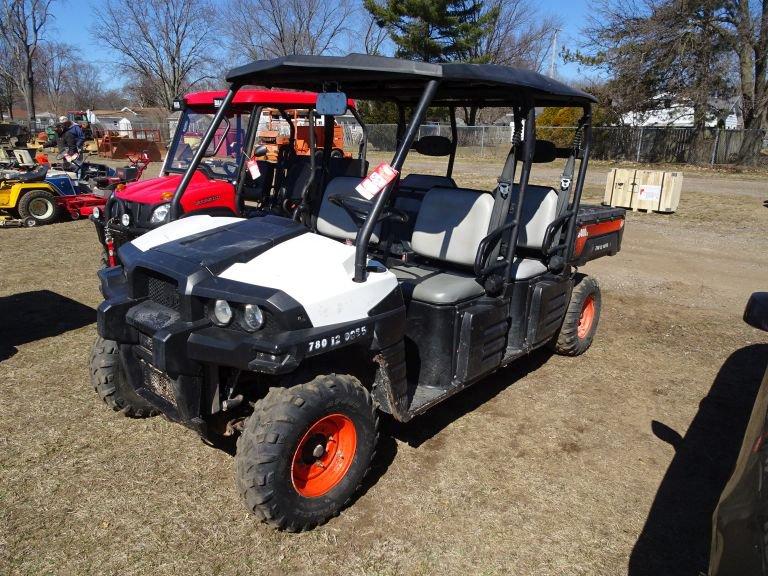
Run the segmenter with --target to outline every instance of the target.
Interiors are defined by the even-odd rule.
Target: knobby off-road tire
[[[354,495],[368,471],[375,453],[378,429],[378,416],[369,393],[356,378],[348,375],[330,374],[318,376],[306,383],[283,388],[272,388],[264,399],[257,403],[238,440],[235,466],[237,487],[249,509],[264,521],[282,530],[297,532],[311,529],[338,514]]]
[[[24,193],[19,200],[18,205],[18,211],[22,220],[29,218],[35,219],[36,223],[42,225],[51,223],[57,220],[59,213],[59,208],[54,194],[47,190],[37,189]]]
[[[91,381],[94,389],[107,406],[113,410],[131,418],[145,418],[157,415],[159,411],[136,393],[126,379],[120,361],[117,344],[116,342],[97,337],[92,349],[90,357],[90,365]]]
[[[556,353],[568,356],[577,356],[584,353],[590,347],[597,329],[600,316],[601,304],[601,295],[599,285],[595,278],[583,275],[579,275],[573,290],[563,323],[557,336],[552,342],[552,347]]]

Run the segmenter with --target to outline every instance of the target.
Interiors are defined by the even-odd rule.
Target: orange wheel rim
[[[341,481],[349,470],[355,455],[357,438],[355,426],[351,419],[341,414],[333,414],[324,417],[314,423],[300,440],[292,460],[291,471],[291,479],[294,487],[300,495],[309,498],[318,497],[327,493]]]
[[[589,333],[593,325],[595,316],[596,308],[594,298],[591,294],[585,301],[581,313],[577,330],[577,335],[579,339],[584,339]]]

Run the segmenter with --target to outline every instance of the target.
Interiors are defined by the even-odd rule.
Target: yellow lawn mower
[[[0,182],[0,213],[5,213],[5,221],[9,224],[31,226],[53,222],[59,214],[57,199],[59,195],[57,190],[45,180],[48,170],[48,166],[41,166],[33,170],[23,173],[9,173]],[[17,224],[16,219],[21,220]]]
[[[52,223],[62,215],[68,215],[73,219],[90,216],[94,207],[103,207],[106,201],[106,195],[97,193],[79,179],[77,173],[56,169],[49,169],[49,165],[41,165],[30,171],[26,172],[9,171],[4,173],[0,172],[0,226],[32,226]]]

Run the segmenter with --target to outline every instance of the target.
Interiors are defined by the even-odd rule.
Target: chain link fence
[[[698,133],[691,128],[657,127],[594,127],[591,157],[595,159],[647,163],[735,164],[768,164],[768,132],[764,130],[731,130],[710,128]],[[459,157],[477,156],[486,158],[505,157],[511,143],[513,129],[509,126],[461,126],[457,128]],[[396,144],[396,124],[376,124],[369,126],[369,150],[394,152]],[[571,146],[576,127],[555,127],[537,126],[537,138],[553,141],[559,147]],[[420,126],[418,137],[429,135],[440,135],[450,137],[450,126],[446,124]],[[349,146],[356,146],[361,137],[361,132],[345,126],[345,143]]]
[[[710,128],[698,133],[691,128],[661,127],[593,127],[592,159],[645,163],[738,164],[768,164],[768,130],[734,130]],[[461,126],[457,127],[459,158],[505,158],[512,140],[512,127],[507,125],[489,125],[485,126]],[[105,132],[118,137],[152,141],[164,146],[172,136],[174,126],[168,122],[158,123],[141,122],[129,130],[94,125],[94,136],[103,137]],[[369,129],[369,150],[394,153],[396,145],[396,124],[370,124]],[[561,148],[571,146],[576,127],[557,127],[537,126],[537,138],[551,141]],[[348,150],[356,150],[363,132],[357,124],[343,124],[345,144]],[[450,124],[422,124],[416,137],[434,135],[451,136]],[[13,123],[26,127],[32,137],[52,124],[44,119],[33,122],[18,120]]]

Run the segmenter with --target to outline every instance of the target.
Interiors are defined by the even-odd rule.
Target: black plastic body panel
[[[457,347],[455,381],[467,382],[475,379],[499,367],[502,361],[506,347],[509,325],[507,305],[499,300],[482,304],[477,304],[461,311]]]
[[[412,300],[408,306],[406,326],[405,349],[408,381],[425,386],[445,388],[451,385],[453,373],[454,345],[456,338],[456,320],[458,311],[456,306],[439,306]]]
[[[528,318],[527,337],[528,348],[533,349],[550,340],[559,329],[562,324],[569,302],[572,283],[566,279],[541,280],[532,286]]]

